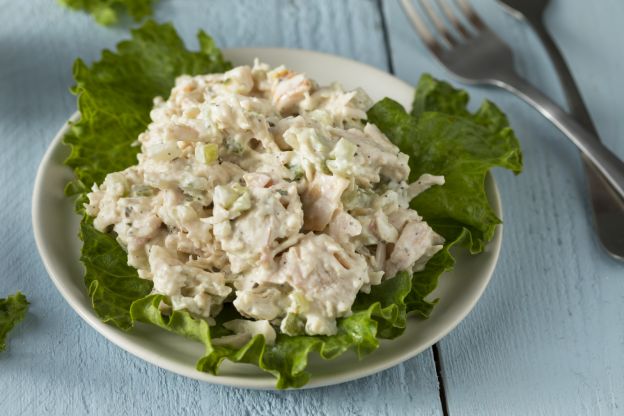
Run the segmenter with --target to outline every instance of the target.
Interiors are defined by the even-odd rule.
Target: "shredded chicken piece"
[[[388,276],[394,276],[397,272],[405,270],[410,270],[415,263],[423,258],[425,262],[441,249],[444,240],[437,234],[432,229],[427,223],[420,221],[411,221],[404,226],[398,239],[393,248],[389,258],[385,266],[385,271]]]
[[[317,173],[314,179],[307,187],[302,196],[304,215],[304,229],[314,231],[322,231],[329,223],[333,215],[341,206],[341,198],[342,194],[349,185],[349,181],[338,176],[326,175],[321,173]]]

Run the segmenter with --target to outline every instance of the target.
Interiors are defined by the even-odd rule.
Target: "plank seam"
[[[389,73],[394,74],[394,70],[392,58],[392,52],[391,45],[389,37],[389,32],[387,29],[386,19],[383,7],[382,0],[377,0],[377,5],[379,12],[381,24],[381,28],[383,36],[383,40],[386,51],[386,56],[387,68]]]
[[[448,405],[446,395],[445,386],[442,369],[442,365],[439,351],[437,342],[432,347],[435,366],[439,387],[439,394],[440,400],[442,407],[442,414],[445,416],[449,416]]]

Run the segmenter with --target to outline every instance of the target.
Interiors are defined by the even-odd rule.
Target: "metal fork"
[[[526,22],[536,33],[549,57],[559,78],[568,105],[569,113],[589,131],[598,137],[598,133],[569,68],[562,53],[546,28],[544,21],[544,14],[551,0],[497,0],[512,15],[519,20]],[[583,156],[583,165],[585,169],[589,199],[589,209],[593,214],[593,221],[596,233],[607,253],[617,260],[624,261],[624,199],[619,198],[597,169]]]
[[[418,34],[439,62],[463,82],[469,84],[494,85],[508,90],[521,98],[536,109],[548,119],[577,146],[606,178],[620,196],[624,199],[624,163],[595,137],[554,102],[518,75],[514,69],[512,51],[482,20],[466,0],[457,0],[454,8],[445,0],[436,0],[442,13],[437,13],[429,0],[419,0],[423,9],[437,32],[437,36],[431,32],[410,0],[401,0],[401,4]],[[461,22],[458,11],[462,14],[467,24]]]

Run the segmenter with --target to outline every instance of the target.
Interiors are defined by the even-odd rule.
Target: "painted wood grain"
[[[472,88],[473,105],[486,96],[498,103],[509,115],[512,124],[521,140],[525,156],[525,172],[516,178],[505,172],[496,172],[502,196],[505,215],[504,243],[501,257],[491,284],[475,309],[462,324],[439,344],[448,407],[450,415],[615,415],[624,413],[624,311],[621,306],[624,298],[624,266],[607,257],[592,232],[581,166],[577,152],[548,122],[519,100],[504,92],[488,89]],[[618,0],[601,1],[600,5],[579,0],[552,0],[546,22],[566,55],[604,141],[624,158],[624,120],[621,115],[624,86],[621,76],[624,65],[624,56],[617,47],[623,39],[621,22],[624,17],[624,4]],[[518,70],[538,86],[561,102],[561,91],[540,46],[524,24],[515,21],[491,1],[475,0],[475,4],[490,24],[513,46]],[[415,83],[423,70],[445,78],[450,77],[430,57],[409,25],[396,0],[388,0],[383,4],[388,23],[394,68],[401,78]]]
[[[304,391],[274,393],[242,390],[193,381],[159,369],[136,358],[116,347],[85,324],[64,301],[49,280],[36,252],[30,222],[30,197],[37,165],[53,135],[75,109],[75,102],[67,89],[72,85],[71,64],[78,55],[88,61],[95,59],[103,48],[109,48],[127,35],[127,28],[106,29],[96,25],[85,15],[64,10],[51,0],[32,0],[25,2],[0,0],[0,194],[3,198],[0,210],[0,294],[21,290],[28,294],[33,306],[26,319],[12,334],[8,353],[0,354],[0,415],[109,415],[222,414],[245,415],[280,414],[284,415],[441,414],[435,369],[430,350],[399,366],[371,377],[333,387]],[[307,2],[297,1],[160,0],[157,17],[160,21],[171,20],[189,43],[195,46],[194,35],[199,28],[205,29],[223,46],[284,46],[314,49],[350,57],[383,68],[387,67],[378,3],[374,0],[324,1]]]

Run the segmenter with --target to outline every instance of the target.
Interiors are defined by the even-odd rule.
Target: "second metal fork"
[[[438,31],[437,36],[431,32],[410,0],[401,0],[402,5],[417,32],[427,47],[441,63],[464,83],[494,85],[508,90],[520,97],[539,111],[567,136],[588,158],[606,178],[620,196],[624,199],[624,163],[589,132],[550,99],[519,76],[513,66],[513,55],[511,49],[485,24],[466,0],[459,0],[454,8],[444,0],[438,0],[438,8],[442,13],[437,12],[428,0],[419,0],[432,25]],[[466,24],[459,18],[463,17]]]

